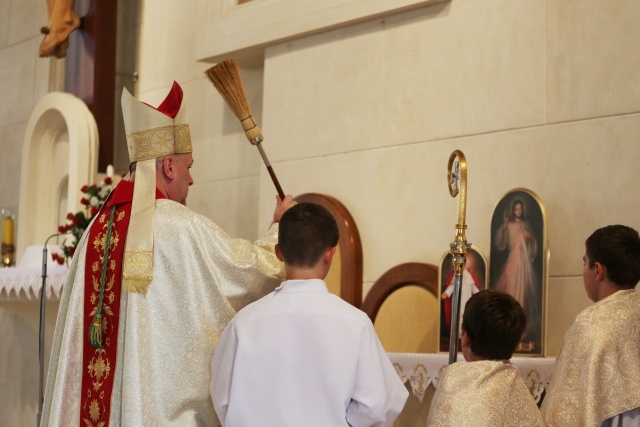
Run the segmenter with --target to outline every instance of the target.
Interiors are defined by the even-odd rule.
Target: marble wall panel
[[[305,38],[283,45],[267,49],[265,67],[264,117],[265,141],[275,141],[268,149],[274,160],[304,158],[381,146],[381,99],[383,48],[383,34],[380,22],[370,22]]]
[[[10,21],[10,14],[11,2],[7,1],[2,1],[0,4],[0,49],[4,48],[8,45],[9,41],[10,27],[9,23]]]
[[[279,141],[287,141],[276,147],[275,160],[292,159],[362,149],[544,124],[544,9],[534,2],[511,2],[495,0],[490,3],[462,2],[434,6],[302,39],[267,49],[265,75],[265,129]]]
[[[17,217],[19,202],[20,178],[20,167],[22,156],[22,148],[24,135],[26,128],[26,121],[0,127],[0,159],[0,208],[10,208]]]
[[[40,32],[40,28],[48,25],[47,1],[39,0],[9,0],[10,7],[9,14],[9,35],[8,44],[13,45],[27,40],[36,37],[39,45],[44,36]]]
[[[577,314],[585,308],[593,304],[588,298],[584,289],[581,273],[579,276],[559,277],[554,277],[550,278],[547,289],[547,309],[546,322],[547,338],[546,342],[547,347],[546,354],[549,356],[556,356],[559,354],[566,332],[573,323]]]
[[[383,106],[383,142],[388,145],[430,140],[544,124],[545,104],[545,33],[544,8],[542,3],[533,1],[519,1],[492,0],[479,2],[453,2],[424,9],[415,13],[403,14],[385,19],[383,97],[377,102]]]
[[[202,78],[204,71],[210,64],[196,62],[195,55],[195,40],[198,35],[194,29],[194,13],[197,9],[196,0],[191,0],[176,2],[169,0],[159,0],[152,2],[143,2],[141,10],[141,25],[139,37],[138,68],[139,73],[138,92],[142,93],[158,89],[167,86],[167,80],[174,80],[184,83],[188,81]]]
[[[5,49],[0,50],[0,91],[3,97],[3,101],[0,105],[0,126],[27,120],[34,106],[34,77],[36,73],[37,52],[39,41],[33,38],[26,41],[15,44]]]
[[[635,137],[640,131],[640,115],[620,117],[533,128],[441,141],[392,147],[276,163],[282,185],[289,193],[318,192],[335,196],[350,210],[359,229],[363,245],[365,282],[373,282],[387,269],[402,262],[417,261],[437,264],[455,234],[457,200],[450,197],[446,183],[446,164],[453,149],[462,149],[470,166],[468,172],[467,238],[488,256],[490,249],[490,220],[497,202],[510,189],[521,187],[534,191],[546,205],[548,238],[551,257],[549,272],[551,276],[581,275],[584,241],[596,228],[613,223],[623,223],[640,229],[636,213],[640,207],[640,199],[632,182],[639,181],[636,160],[640,153]],[[274,191],[267,174],[260,172],[260,199],[261,215],[265,213]]]
[[[547,85],[546,89],[548,122],[556,122],[629,113],[640,111],[640,48],[640,25],[640,3],[635,1],[624,1],[604,2],[596,0],[574,1],[550,0],[546,2],[547,26]]]
[[[51,91],[57,90],[51,87],[55,84],[56,75],[55,74],[58,69],[54,68],[60,65],[56,63],[63,60],[55,58],[37,58],[35,62],[33,98],[33,105],[35,106],[40,100],[44,96]]]
[[[270,213],[260,217],[257,216],[258,184],[258,176],[248,177],[196,184],[191,187],[187,203],[190,208],[210,218],[219,226],[232,237],[244,238],[253,241],[259,238],[258,231],[258,224],[264,224],[266,228],[272,223],[275,197],[271,204]]]

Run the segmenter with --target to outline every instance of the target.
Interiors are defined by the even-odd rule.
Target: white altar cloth
[[[0,300],[24,300],[39,299],[42,285],[42,267],[11,267],[9,268],[0,268]],[[66,278],[68,268],[65,266],[55,266],[47,267],[46,296],[47,299],[59,299],[64,282]]]
[[[409,381],[414,395],[422,402],[426,390],[431,383],[437,389],[441,369],[448,365],[449,354],[395,353],[387,353],[396,371],[403,382]],[[540,400],[543,392],[549,384],[555,368],[555,357],[514,357],[509,360],[518,368],[520,374],[537,404]],[[458,361],[463,362],[464,358],[460,352],[458,356]]]
[[[0,300],[24,300],[39,299],[42,285],[42,258],[43,246],[29,246],[20,261],[20,265],[16,267],[0,268]],[[48,245],[47,279],[45,291],[47,299],[59,299],[66,278],[68,267],[65,265],[60,265],[54,262],[51,258],[52,251],[58,251],[57,245]]]

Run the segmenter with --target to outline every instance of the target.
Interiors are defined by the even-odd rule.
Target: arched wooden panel
[[[437,350],[436,343],[438,321],[437,296],[437,285],[438,269],[433,265],[421,263],[406,263],[394,267],[387,271],[375,282],[368,294],[362,307],[373,323],[377,334],[385,350],[389,352],[410,353],[432,353]]]
[[[386,272],[374,283],[365,300],[361,308],[370,318],[373,323],[377,314],[385,299],[395,291],[405,286],[414,285],[421,287],[430,292],[437,297],[438,293],[438,270],[436,266],[430,264],[413,262],[401,264],[390,269]]]

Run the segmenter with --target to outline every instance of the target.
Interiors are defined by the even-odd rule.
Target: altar
[[[0,301],[12,301],[19,300],[23,301],[32,300],[39,300],[42,284],[42,258],[43,246],[30,246],[23,255],[19,267],[0,268]],[[58,250],[56,245],[48,246],[47,278],[45,292],[47,299],[52,299],[59,300],[61,292],[66,276],[68,268],[66,265],[59,265],[50,259],[52,251]]]
[[[0,268],[0,339],[2,343],[0,347],[0,382],[7,391],[0,403],[0,412],[2,416],[1,425],[35,425],[38,408],[40,295],[42,284],[42,263],[43,245],[37,245],[29,248],[21,258],[18,267]],[[48,252],[47,278],[45,289],[45,372],[48,368],[49,358],[60,298],[68,269],[66,265],[59,265],[51,260],[52,246]]]

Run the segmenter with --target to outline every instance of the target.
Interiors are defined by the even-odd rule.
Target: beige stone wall
[[[49,71],[51,60],[38,58],[38,48],[41,38],[39,29],[47,24],[46,4],[44,0],[2,0],[0,4],[0,93],[2,97],[0,104],[0,207],[8,207],[17,213],[19,200],[20,161],[22,156],[22,141],[30,113],[40,98],[49,91]]]
[[[45,0],[1,0],[0,6],[0,207],[7,207],[18,213],[23,138],[31,112],[37,103],[49,91],[50,69],[56,64],[51,60],[38,58],[38,48],[41,38],[39,31],[48,21]],[[12,302],[0,301],[0,382],[2,386],[0,393],[0,425],[35,425],[38,408],[38,302]],[[49,324],[54,322],[57,303],[47,304]],[[50,348],[52,329],[47,332],[46,349]]]

